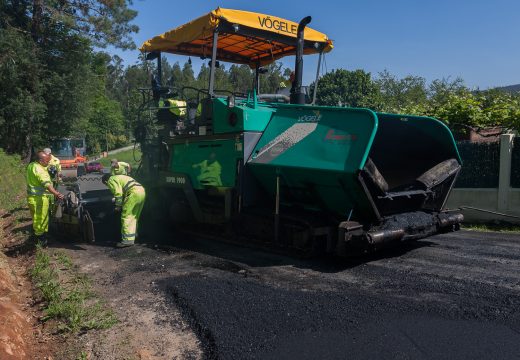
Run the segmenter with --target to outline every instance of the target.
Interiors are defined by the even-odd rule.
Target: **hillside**
[[[513,93],[520,92],[520,84],[515,84],[517,85],[511,85],[502,87],[498,87],[495,89],[501,90],[507,92]]]

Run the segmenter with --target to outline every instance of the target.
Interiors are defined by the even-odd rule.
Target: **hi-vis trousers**
[[[32,217],[34,234],[38,236],[42,235],[48,232],[49,218],[49,208],[51,201],[51,197],[48,195],[29,195],[28,198],[28,206]]]
[[[123,204],[121,218],[121,223],[122,227],[121,230],[122,240],[131,242],[135,241],[137,230],[137,224],[144,205],[145,199],[145,189],[141,186],[133,186],[129,191],[128,195],[126,195]]]

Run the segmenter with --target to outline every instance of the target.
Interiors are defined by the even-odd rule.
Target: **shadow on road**
[[[326,273],[338,272],[370,262],[387,258],[399,257],[418,248],[436,246],[433,242],[425,240],[399,244],[397,246],[374,253],[344,258],[327,255],[311,258],[304,258],[286,255],[251,246],[227,242],[197,234],[188,233],[174,229],[166,223],[155,223],[153,224],[145,224],[142,228],[144,236],[140,239],[147,247],[169,251],[188,251],[221,258],[231,262],[239,262],[251,267],[292,266],[299,268],[313,270]]]
[[[409,252],[419,248],[436,245],[433,243],[425,240],[406,243],[375,253],[343,258],[328,256],[323,256],[312,258],[303,258],[265,249],[244,244],[222,241],[222,237],[215,237],[198,233],[190,233],[173,228],[169,222],[165,221],[150,220],[146,221],[146,216],[139,224],[137,243],[154,250],[160,250],[172,253],[185,252],[191,252],[195,254],[185,254],[185,256],[196,256],[197,253],[220,258],[225,261],[224,266],[221,261],[214,262],[216,267],[241,267],[233,263],[240,263],[252,267],[292,266],[297,268],[308,269],[325,273],[332,273],[339,272],[371,262],[387,258],[399,257]],[[113,247],[120,239],[120,215],[113,212],[112,206],[110,202],[102,208],[90,211],[94,222],[95,236],[96,240],[93,245],[103,247]],[[58,241],[55,246],[81,250],[81,244],[65,238],[56,237]],[[95,198],[94,191],[90,191],[89,196]]]

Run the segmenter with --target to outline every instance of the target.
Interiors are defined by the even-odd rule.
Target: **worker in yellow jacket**
[[[173,99],[165,99],[163,103],[163,106],[168,107],[171,113],[178,117],[185,116],[186,114],[187,105],[186,101]]]
[[[37,153],[37,160],[28,165],[26,174],[28,206],[30,211],[33,222],[33,228],[35,239],[45,245],[47,241],[47,237],[49,221],[49,209],[54,196],[60,199],[64,199],[64,195],[60,193],[53,187],[49,173],[47,169],[51,156],[41,151]]]
[[[48,163],[47,169],[50,175],[53,185],[54,188],[57,188],[58,183],[61,176],[61,167],[60,160],[52,154],[52,152],[50,148],[44,148],[43,151],[46,154],[50,155],[49,165]]]
[[[112,159],[111,162],[111,175],[129,175],[131,171],[131,167],[129,163],[123,162],[116,159]]]
[[[124,247],[134,245],[136,237],[138,221],[144,205],[145,199],[145,191],[143,186],[129,176],[125,175],[116,175],[104,174],[101,181],[110,189],[115,198],[116,211],[121,211],[121,242],[117,243],[117,247]]]

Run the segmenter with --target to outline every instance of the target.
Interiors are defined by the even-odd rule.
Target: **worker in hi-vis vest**
[[[137,224],[145,202],[145,191],[143,186],[129,176],[125,175],[116,175],[104,174],[101,181],[110,189],[115,199],[116,211],[121,211],[121,242],[117,243],[117,247],[124,247],[134,245],[137,233]]]
[[[129,175],[131,171],[131,165],[125,162],[119,161],[116,159],[112,159],[111,162],[111,175]]]
[[[52,154],[52,152],[50,148],[45,148],[44,147],[43,152],[51,156],[48,164],[47,169],[50,175],[53,182],[53,187],[54,185],[55,189],[58,182],[60,176],[61,178],[61,167],[60,160]]]
[[[30,211],[33,222],[33,228],[35,240],[39,241],[46,246],[49,221],[49,210],[53,195],[60,199],[64,199],[64,195],[58,192],[53,186],[47,167],[51,158],[49,154],[39,151],[37,154],[37,160],[28,165],[26,174],[28,206]]]
[[[61,176],[61,167],[60,160],[52,154],[51,148],[44,148],[43,151],[44,153],[49,155],[50,159],[48,164],[46,168],[49,173],[52,183],[53,187],[57,190],[60,180]],[[50,196],[50,202],[51,214],[53,214],[54,206],[54,198]]]

